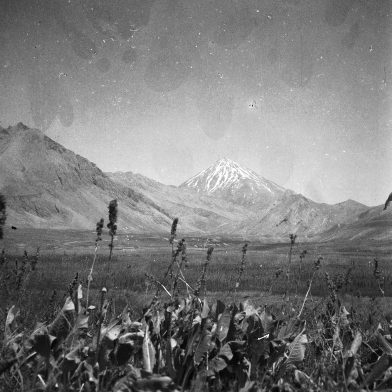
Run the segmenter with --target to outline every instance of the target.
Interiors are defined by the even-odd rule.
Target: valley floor
[[[314,262],[322,256],[321,267],[317,272],[310,292],[313,297],[324,297],[328,295],[327,273],[337,286],[340,293],[352,298],[381,297],[384,289],[384,296],[392,296],[392,268],[390,264],[391,245],[386,243],[354,243],[350,242],[302,243],[299,238],[293,249],[288,275],[289,243],[268,244],[254,241],[249,244],[244,272],[237,294],[233,294],[241,257],[241,249],[244,242],[240,239],[186,237],[188,260],[183,274],[190,286],[194,286],[198,280],[206,255],[207,246],[213,245],[214,249],[207,273],[207,289],[216,299],[236,295],[237,299],[250,297],[263,304],[279,303],[285,294],[291,298],[303,298],[313,273]],[[10,271],[20,268],[25,260],[38,259],[36,270],[31,273],[24,289],[27,297],[32,299],[28,307],[36,317],[55,299],[60,303],[76,273],[85,287],[93,258],[95,232],[17,229],[7,231],[0,247],[5,249],[5,263]],[[115,239],[113,260],[108,264],[108,237],[100,242],[91,287],[92,295],[97,295],[103,286],[107,287],[119,308],[127,303],[132,303],[136,311],[148,302],[154,290],[146,278],[146,273],[152,275],[165,285],[164,276],[171,259],[171,248],[168,242],[168,235],[133,235],[120,233]],[[1,290],[2,303],[10,303],[14,300],[8,292]],[[383,280],[381,287],[375,276],[374,258],[378,260],[377,270]],[[182,291],[186,293],[186,286],[180,282]],[[306,250],[306,254],[301,262],[300,254]],[[38,247],[40,252],[37,259],[36,252]],[[23,256],[26,249],[27,259]]]

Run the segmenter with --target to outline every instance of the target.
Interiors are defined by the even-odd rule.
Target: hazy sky
[[[104,171],[135,171],[168,184],[178,184],[222,157],[230,158],[272,180],[317,201],[333,203],[350,198],[372,205],[381,204],[392,189],[392,63],[391,41],[392,37],[392,2],[384,0],[53,0],[0,0],[0,125],[7,126],[20,121],[43,130],[47,135],[70,149],[94,162]]]

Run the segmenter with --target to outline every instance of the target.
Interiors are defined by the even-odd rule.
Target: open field
[[[238,293],[255,298],[262,296],[264,301],[275,297],[279,299],[285,293],[301,296],[307,291],[309,279],[312,275],[314,262],[322,256],[321,266],[312,285],[311,296],[323,297],[329,294],[325,277],[326,272],[334,279],[342,281],[347,274],[349,280],[340,290],[341,294],[359,297],[377,297],[381,295],[378,283],[373,275],[374,269],[373,259],[377,258],[384,281],[385,297],[392,296],[392,267],[390,263],[391,245],[379,243],[368,244],[360,243],[301,243],[299,239],[293,248],[289,279],[286,275],[290,243],[269,244],[253,242],[249,244],[245,268]],[[36,249],[41,248],[36,270],[26,283],[26,289],[34,300],[29,306],[30,312],[39,318],[40,312],[49,302],[55,291],[58,301],[67,292],[69,283],[79,274],[78,279],[86,284],[94,253],[95,232],[40,230],[24,230],[8,231],[3,245],[6,252],[7,265],[10,270],[23,263],[25,249],[30,258],[35,257]],[[119,308],[127,303],[132,302],[138,312],[148,301],[151,295],[151,288],[146,280],[145,273],[155,276],[158,280],[162,279],[171,259],[171,248],[166,237],[157,235],[134,235],[120,234],[116,237],[113,260],[108,265],[108,240],[103,240],[100,244],[91,287],[93,296],[105,285]],[[195,284],[199,276],[208,246],[214,246],[214,250],[208,270],[207,290],[214,293],[216,298],[225,298],[233,290],[241,256],[241,249],[244,242],[240,239],[204,238],[186,237],[188,261],[183,273],[191,287]],[[301,262],[300,255],[305,249],[307,253]],[[185,285],[181,284],[180,290],[185,291]],[[6,294],[3,289],[2,295],[4,302]]]
[[[379,243],[301,243],[298,239],[290,251],[290,242],[270,244],[253,241],[245,251],[243,239],[185,237],[187,246],[186,261],[182,259],[183,246],[177,257],[185,261],[180,270],[166,236],[117,234],[114,244],[113,257],[109,264],[109,243],[106,238],[99,244],[88,303],[86,303],[88,278],[94,256],[96,232],[19,230],[7,231],[2,245],[5,250],[0,257],[0,318],[2,326],[0,340],[0,391],[112,391],[116,392],[169,391],[211,391],[262,392],[388,390],[392,387],[392,377],[387,374],[392,350],[390,336],[383,331],[391,328],[390,303],[392,288],[391,245]],[[145,274],[156,277],[166,288],[147,278]],[[180,278],[181,269],[188,286]],[[170,264],[174,274],[167,273]],[[180,245],[175,240],[173,250]],[[212,258],[206,263],[207,253]]]

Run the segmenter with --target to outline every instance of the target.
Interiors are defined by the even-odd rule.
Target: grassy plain
[[[303,298],[313,271],[313,263],[322,255],[323,260],[312,285],[311,297],[324,297],[329,294],[325,276],[326,271],[338,284],[343,283],[339,293],[352,300],[356,298],[371,298],[381,296],[378,283],[374,276],[374,257],[379,261],[379,268],[384,279],[383,287],[386,297],[392,296],[392,268],[390,264],[391,245],[384,243],[305,243],[298,239],[293,249],[289,279],[286,274],[288,262],[289,242],[270,244],[253,241],[249,244],[245,269],[237,295],[238,299],[248,297],[260,304],[279,303],[285,293],[293,299]],[[24,300],[27,318],[34,322],[41,318],[54,303],[61,303],[70,283],[78,272],[78,278],[86,287],[94,251],[95,232],[40,230],[25,230],[8,231],[2,245],[5,250],[9,272],[22,265],[25,251],[31,259],[40,247],[37,269],[29,275],[24,288],[26,294]],[[135,314],[139,314],[142,306],[148,303],[154,290],[146,279],[145,274],[150,274],[162,280],[171,258],[171,248],[166,237],[158,235],[133,235],[121,233],[115,240],[114,256],[109,266],[108,259],[108,239],[101,241],[91,284],[91,292],[94,303],[103,285],[107,287],[116,310],[130,303]],[[240,260],[243,238],[200,238],[193,236],[186,236],[188,260],[184,274],[189,284],[193,286],[199,277],[208,245],[214,245],[214,250],[207,276],[207,289],[211,297],[226,299],[232,296]],[[14,298],[3,288],[0,292],[2,303],[11,305],[16,299],[21,304],[21,298]],[[305,249],[307,253],[302,261],[299,256]],[[182,292],[186,293],[186,286],[180,283]],[[349,279],[344,283],[344,279],[347,274]]]
[[[89,299],[96,308],[86,308],[86,288],[94,254],[95,232],[32,230],[9,230],[0,246],[6,250],[0,256],[0,321],[4,328],[0,332],[0,392],[12,390],[101,391],[247,391],[251,392],[392,390],[392,378],[389,374],[391,346],[390,336],[391,320],[389,303],[392,292],[391,246],[386,243],[309,243],[297,241],[290,252],[290,242],[269,244],[253,240],[248,246],[245,263],[241,268],[244,238],[201,238],[186,235],[187,261],[183,273],[189,285],[197,289],[188,296],[185,284],[179,280],[179,293],[175,288],[179,271],[174,263],[172,279],[166,271],[173,254],[166,235],[141,235],[119,234],[115,240],[114,256],[109,264],[109,241],[106,237],[99,245]],[[157,288],[145,275],[154,277],[169,288],[167,294],[162,290],[158,302],[151,301]],[[214,247],[204,284],[200,277],[206,258],[207,248]],[[79,295],[78,283],[83,285],[83,300]]]

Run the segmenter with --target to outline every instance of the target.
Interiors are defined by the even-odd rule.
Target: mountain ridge
[[[350,230],[361,231],[362,223],[371,227],[378,219],[369,207],[352,200],[334,204],[317,203],[278,185],[226,158],[197,174],[179,186],[166,185],[137,173],[129,172],[105,173],[90,161],[76,154],[44,135],[41,131],[29,128],[22,124],[0,129],[0,163],[2,170],[0,181],[0,192],[6,195],[10,222],[16,226],[36,227],[92,229],[100,217],[106,215],[108,202],[114,198],[118,198],[120,207],[119,228],[131,232],[166,232],[174,217],[180,217],[180,228],[183,233],[192,233],[204,235],[237,235],[242,232],[243,236],[279,240],[286,238],[289,233],[297,233],[305,240],[335,238],[344,229],[345,237],[350,238]],[[185,184],[191,180],[202,177],[202,181],[192,183],[211,187],[199,190]],[[382,217],[383,226],[389,220],[389,215]],[[384,235],[377,231],[377,239]]]
[[[259,204],[266,205],[272,200],[282,195],[287,190],[275,183],[263,177],[250,169],[244,168],[234,161],[227,158],[223,158],[218,160],[212,165],[179,185],[179,188],[183,188],[193,189],[199,193],[204,193],[231,200],[237,203],[245,205],[254,204]]]
[[[166,224],[170,224],[171,216],[158,208],[135,189],[124,187],[114,182],[93,163],[65,148],[45,135],[41,131],[29,128],[20,123],[15,126],[0,130],[0,164],[2,168],[2,175],[0,179],[0,190],[6,197],[9,220],[14,221],[16,226],[56,228],[79,228],[94,227],[96,221],[107,211],[107,203],[114,198],[122,200],[125,211],[133,214],[135,220],[126,219],[127,215],[121,217],[122,225],[138,231],[151,230],[156,226],[163,228]]]

